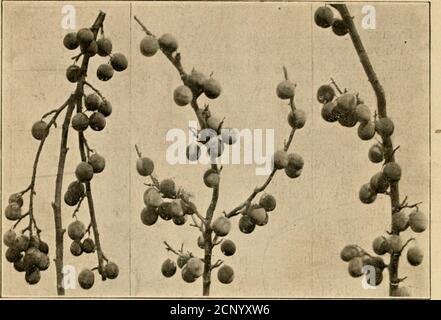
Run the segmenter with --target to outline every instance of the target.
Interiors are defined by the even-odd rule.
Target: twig
[[[165,241],[163,241],[164,245],[166,246],[166,250],[171,252],[178,256],[184,256],[183,252],[181,251],[180,252],[174,249]],[[181,250],[183,249],[183,244],[181,247]]]
[[[218,259],[215,264],[211,267],[211,271],[212,270],[220,266],[224,263],[224,261],[220,259]]]
[[[100,91],[91,84],[85,80],[84,79],[83,84],[89,87],[104,101],[106,101],[105,97],[104,97]]]
[[[81,196],[81,197],[72,215],[72,218],[76,218],[76,214],[79,212],[83,199],[84,201],[85,196]]]
[[[399,250],[400,255],[405,248],[410,242],[415,240],[415,238],[411,237],[413,238],[408,239],[402,247],[400,251]]]
[[[330,78],[331,82],[339,93],[339,94],[343,94],[342,90],[341,90],[333,78],[332,77]]]

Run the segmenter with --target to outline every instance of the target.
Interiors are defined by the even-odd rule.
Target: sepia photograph
[[[1,26],[2,224],[1,297],[16,299],[103,298],[186,299],[190,298],[313,299],[432,299],[432,261],[431,230],[432,215],[431,126],[431,7],[429,2],[316,2],[302,1],[270,2],[177,1],[3,1]]]

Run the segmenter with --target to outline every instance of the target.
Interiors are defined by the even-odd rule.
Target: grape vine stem
[[[376,95],[378,115],[381,118],[387,117],[386,102],[385,92],[374,70],[352,18],[346,4],[331,4],[340,14],[343,20],[346,24],[348,28],[350,37],[369,81]],[[396,254],[391,255],[391,260],[389,266],[389,295],[392,296],[396,295],[398,288],[398,270],[400,255]],[[399,187],[398,182],[391,182],[390,191],[390,197],[392,214],[399,211],[400,205]],[[394,162],[395,160],[394,149],[391,137],[383,137],[382,142],[385,152],[385,162]],[[392,234],[399,235],[400,231],[392,226]]]
[[[84,79],[87,75],[87,71],[90,55],[85,54],[82,61],[81,70],[82,77],[77,84],[76,90],[73,97],[69,99],[67,111],[64,120],[62,128],[58,166],[55,187],[55,195],[52,205],[54,213],[55,229],[56,233],[55,237],[56,243],[56,256],[55,260],[57,280],[57,295],[65,295],[65,289],[63,285],[63,239],[65,231],[62,225],[61,202],[64,171],[67,152],[68,150],[67,145],[70,121],[75,107],[75,101],[82,98],[82,88]],[[100,11],[94,23],[91,28],[94,34],[96,40],[97,32],[102,25],[105,18],[105,13]]]

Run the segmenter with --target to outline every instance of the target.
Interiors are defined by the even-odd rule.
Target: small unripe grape
[[[221,93],[222,89],[220,83],[216,80],[212,78],[209,78],[203,82],[203,91],[207,98],[212,99],[216,99]]]
[[[175,225],[180,226],[185,224],[187,220],[187,217],[184,215],[180,216],[174,216],[172,219]]]
[[[212,169],[208,169],[204,174],[203,179],[205,185],[210,188],[213,188],[218,186],[220,181],[220,176],[216,171]]]
[[[89,119],[89,125],[93,131],[100,131],[104,129],[106,125],[106,120],[104,115],[97,111],[92,114]]]
[[[387,179],[383,173],[384,172],[379,172],[372,176],[372,177],[370,181],[370,186],[372,190],[378,194],[379,193],[385,193],[388,189],[390,185]]]
[[[81,76],[81,70],[79,66],[75,65],[71,65],[67,68],[66,73],[66,78],[67,78],[69,82],[74,83],[78,82],[80,80]]]
[[[95,56],[96,55],[98,51],[98,47],[96,41],[95,42],[94,40],[89,43],[85,44],[80,44],[80,46],[81,52],[91,57]]]
[[[288,155],[288,160],[287,167],[292,168],[296,170],[300,170],[302,169],[304,165],[304,161],[302,157],[299,154],[295,153],[291,153],[289,154]]]
[[[355,126],[357,123],[357,119],[354,113],[352,112],[350,113],[341,115],[338,119],[339,124],[343,125],[342,126],[350,128]]]
[[[14,243],[16,238],[16,234],[14,230],[10,229],[11,230],[6,231],[3,236],[3,242],[7,247],[11,247]]]
[[[293,128],[300,129],[304,127],[306,120],[306,114],[303,110],[299,109],[295,109],[293,113],[292,110],[288,115],[288,121],[289,125]]]
[[[84,195],[85,191],[84,185],[80,182],[78,181],[74,181],[70,183],[68,187],[68,190],[74,193],[78,198]]]
[[[365,204],[369,204],[375,201],[377,194],[371,189],[370,184],[371,183],[366,183],[368,184],[364,184],[360,189],[359,194],[359,198],[361,202]]]
[[[181,201],[177,200],[174,200],[170,202],[170,206],[169,208],[172,218],[179,218],[184,216],[183,207],[182,209]],[[183,221],[179,220],[178,219],[178,223]],[[185,222],[186,221],[182,222],[185,223]]]
[[[348,93],[344,93],[337,98],[336,103],[337,101],[337,106],[341,109],[343,113],[347,114],[352,113],[356,110],[357,99],[355,95],[353,94]]]
[[[13,202],[9,204],[8,204],[6,208],[5,209],[5,217],[9,220],[14,221],[20,219],[21,215],[21,208],[17,203]]]
[[[95,153],[90,156],[88,161],[91,166],[92,166],[94,174],[95,173],[99,173],[103,171],[105,167],[105,158],[98,154],[99,153]]]
[[[246,215],[245,215],[241,217],[239,221],[239,228],[242,233],[248,234],[254,231],[256,225],[255,224],[251,219],[251,218]]]
[[[103,57],[106,56],[110,55],[112,51],[112,43],[110,39],[108,38],[103,37],[96,41],[98,48],[98,55],[103,56]]]
[[[72,126],[75,130],[80,132],[84,131],[88,128],[89,124],[89,119],[87,115],[83,113],[78,113],[74,115],[72,119]]]
[[[358,246],[354,245],[346,245],[342,250],[340,254],[341,259],[346,262],[348,262],[354,258],[357,257],[359,257],[362,253],[361,249]]]
[[[49,247],[47,243],[43,241],[40,240],[40,243],[39,248],[40,252],[41,252],[47,255],[49,252]]]
[[[384,165],[383,172],[386,178],[390,181],[395,182],[400,180],[401,176],[401,167],[395,162],[388,162],[385,166]]]
[[[50,261],[49,257],[45,254],[41,253],[37,262],[37,266],[40,271],[44,271],[48,269],[50,265]]]
[[[96,111],[98,108],[101,102],[101,98],[95,93],[94,93],[87,95],[85,98],[85,106],[87,110],[92,111]]]
[[[365,123],[360,123],[359,127],[358,128],[358,135],[360,139],[366,141],[372,139],[375,135],[375,126],[374,122],[370,121],[369,121]]]
[[[363,275],[363,261],[361,257],[355,257],[349,261],[348,267],[348,271],[351,277],[359,277]]]
[[[272,159],[274,168],[279,170],[284,168],[287,167],[288,163],[288,156],[285,150],[277,150],[273,155]]]
[[[112,66],[108,64],[101,64],[97,69],[97,78],[102,81],[106,81],[110,80],[113,76],[114,72],[114,70]]]
[[[78,31],[76,36],[78,41],[80,45],[89,43],[94,40],[94,35],[92,31],[88,28],[83,28]]]
[[[335,96],[335,93],[333,88],[329,85],[323,85],[321,86],[320,86],[317,92],[317,100],[321,103],[327,103],[332,101]]]
[[[163,197],[174,198],[176,195],[176,185],[173,179],[165,179],[160,182],[159,187],[160,192],[165,196]]]
[[[78,203],[80,199],[75,193],[69,190],[67,190],[64,195],[64,202],[69,206],[76,206]]]
[[[109,262],[105,265],[104,269],[104,273],[107,279],[116,279],[119,274],[119,269],[118,265],[113,262]]]
[[[161,267],[161,271],[164,276],[168,278],[173,276],[176,272],[177,269],[176,264],[173,260],[169,259],[168,259],[164,261]]]
[[[368,156],[370,161],[374,163],[379,163],[383,161],[384,159],[384,150],[381,144],[375,144],[369,149]]]
[[[151,57],[151,56],[155,55],[159,48],[159,44],[157,39],[155,37],[148,35],[147,35],[141,40],[140,45],[140,50],[143,55],[147,57]]]
[[[163,202],[162,196],[160,195],[159,191],[154,188],[148,188],[144,193],[144,202],[146,206],[159,207]]]
[[[15,247],[16,246],[11,246],[6,250],[5,255],[6,260],[11,263],[14,263],[20,260],[23,256],[20,251],[20,250]]]
[[[111,103],[107,100],[102,100],[98,108],[98,112],[99,112],[106,117],[110,116],[112,112],[112,107]]]
[[[177,264],[179,268],[183,268],[186,264],[190,258],[191,257],[187,254],[184,254],[180,255],[177,259]]]
[[[399,235],[391,235],[387,240],[389,253],[397,253],[401,251],[402,247],[402,241]]]
[[[300,176],[302,173],[302,169],[298,170],[294,168],[290,167],[286,167],[284,170],[286,175],[290,178],[293,179],[300,177]]]
[[[328,102],[324,104],[321,110],[321,115],[324,120],[328,122],[333,122],[337,121],[339,117],[335,111],[336,105],[337,107],[336,102]]]
[[[148,176],[152,174],[154,169],[154,163],[152,159],[145,157],[141,157],[143,158],[138,158],[136,165],[137,170],[140,175],[143,176]]]
[[[219,268],[217,276],[219,281],[224,284],[230,284],[234,279],[234,270],[229,266],[224,264]]]
[[[371,121],[371,112],[368,106],[367,106],[363,104],[358,104],[356,107],[355,112],[358,122],[365,124]]]
[[[32,136],[37,140],[42,140],[47,137],[47,136],[49,132],[48,126],[46,122],[42,120],[41,120],[34,123],[31,130]]]
[[[77,241],[81,240],[84,236],[86,232],[86,228],[84,224],[80,221],[79,220],[72,222],[68,227],[68,235],[72,240]]]
[[[144,208],[141,213],[141,219],[142,223],[148,226],[155,224],[158,219],[158,211],[156,207],[150,206],[148,206]]]
[[[226,239],[222,241],[221,245],[221,249],[222,253],[226,256],[230,256],[234,255],[236,251],[236,247],[235,243],[232,240]]]
[[[181,85],[174,90],[173,96],[175,103],[179,106],[184,106],[188,104],[192,101],[193,97],[193,96],[192,92],[190,88],[184,85]]]
[[[17,236],[15,240],[14,247],[20,251],[26,251],[29,247],[30,240],[29,237],[23,234]]]
[[[187,261],[186,265],[187,271],[195,277],[199,277],[202,275],[204,267],[204,263],[198,258],[196,257],[192,257]]]
[[[95,244],[93,240],[94,239],[89,238],[85,238],[81,244],[81,246],[82,250],[86,253],[91,253],[95,251]]]
[[[186,282],[189,283],[195,282],[197,278],[197,277],[192,274],[188,269],[187,267],[184,267],[181,272],[182,279]]]
[[[193,69],[191,73],[187,79],[187,83],[186,83],[192,90],[196,92],[201,92],[199,91],[203,90],[203,84],[207,79],[207,77],[201,72],[197,71]]]
[[[390,118],[385,117],[378,119],[375,123],[376,131],[383,137],[388,137],[392,135],[394,131],[394,124]]]
[[[176,51],[178,48],[178,43],[174,36],[170,34],[163,34],[158,40],[159,45],[161,49],[168,53],[172,53]]]
[[[264,225],[266,221],[268,216],[264,208],[250,208],[249,212],[247,214],[256,225]]]
[[[89,163],[85,162],[82,162],[76,166],[75,174],[77,178],[80,182],[85,182],[90,181],[93,177],[93,168]]]
[[[13,193],[15,194],[11,194],[8,200],[8,203],[10,203],[14,202],[18,204],[21,208],[23,205],[23,198],[21,194],[19,193]]]
[[[71,50],[75,50],[79,45],[79,43],[77,39],[77,33],[73,32],[66,34],[63,40],[63,44],[67,49]]]
[[[382,255],[388,252],[388,246],[386,238],[384,236],[380,236],[376,238],[375,238],[372,245],[373,249],[374,252],[379,255]]]
[[[80,241],[74,241],[71,243],[70,250],[71,254],[74,256],[79,256],[81,255],[83,251],[82,246]]]
[[[128,66],[128,63],[127,59],[123,54],[119,53],[114,53],[116,54],[112,54],[112,56],[110,60],[111,65],[115,71],[120,72],[124,71]]]
[[[205,247],[205,241],[203,235],[200,235],[197,240],[197,243],[199,248],[204,249]]]
[[[414,232],[419,233],[420,233],[426,230],[427,226],[428,220],[424,213],[419,210],[420,209],[415,209],[410,213],[409,218],[409,225]]]
[[[392,215],[392,226],[393,230],[397,230],[401,232],[405,231],[408,227],[409,218],[407,214],[403,211],[399,211],[401,212],[397,212]]]
[[[295,84],[289,80],[283,80],[277,85],[276,92],[277,96],[281,99],[284,100],[293,98],[295,94]]]
[[[225,236],[230,232],[231,228],[231,223],[229,219],[223,216],[219,217],[213,222],[212,228],[214,232],[216,235],[221,237]]]
[[[415,246],[410,248],[409,248],[407,252],[407,259],[410,265],[415,266],[417,266],[421,264],[424,256],[422,251],[419,247]]]
[[[341,19],[335,19],[332,25],[332,29],[334,33],[338,36],[342,36],[346,35],[349,31],[347,24]]]
[[[81,288],[86,289],[86,290],[92,288],[92,287],[94,284],[95,277],[93,272],[92,271],[88,269],[85,269],[81,271],[78,277],[78,282]]]
[[[276,207],[276,201],[275,197],[270,194],[269,194],[266,193],[262,195],[259,200],[259,204],[266,212],[270,212],[274,210]]]
[[[321,6],[315,11],[314,18],[316,25],[322,28],[328,28],[332,25],[334,20],[334,16],[333,12],[330,8],[325,6]]]
[[[37,284],[40,280],[41,279],[41,275],[40,270],[36,267],[35,267],[28,270],[26,271],[25,278],[26,282],[31,285]]]
[[[172,215],[170,209],[170,202],[163,202],[159,205],[158,209],[158,213],[159,215],[163,220],[167,221],[172,219]]]

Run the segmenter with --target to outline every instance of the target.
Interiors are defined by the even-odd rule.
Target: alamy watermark
[[[227,164],[256,164],[255,175],[266,175],[270,174],[273,168],[273,159],[275,139],[274,138],[274,129],[250,129],[246,128],[241,130],[233,129],[222,129],[218,131],[211,129],[207,129],[199,130],[196,121],[189,121],[189,127],[187,132],[179,128],[174,128],[169,130],[166,135],[166,141],[171,143],[167,149],[166,154],[166,160],[170,165],[183,164],[207,164],[214,163],[222,165]]]

